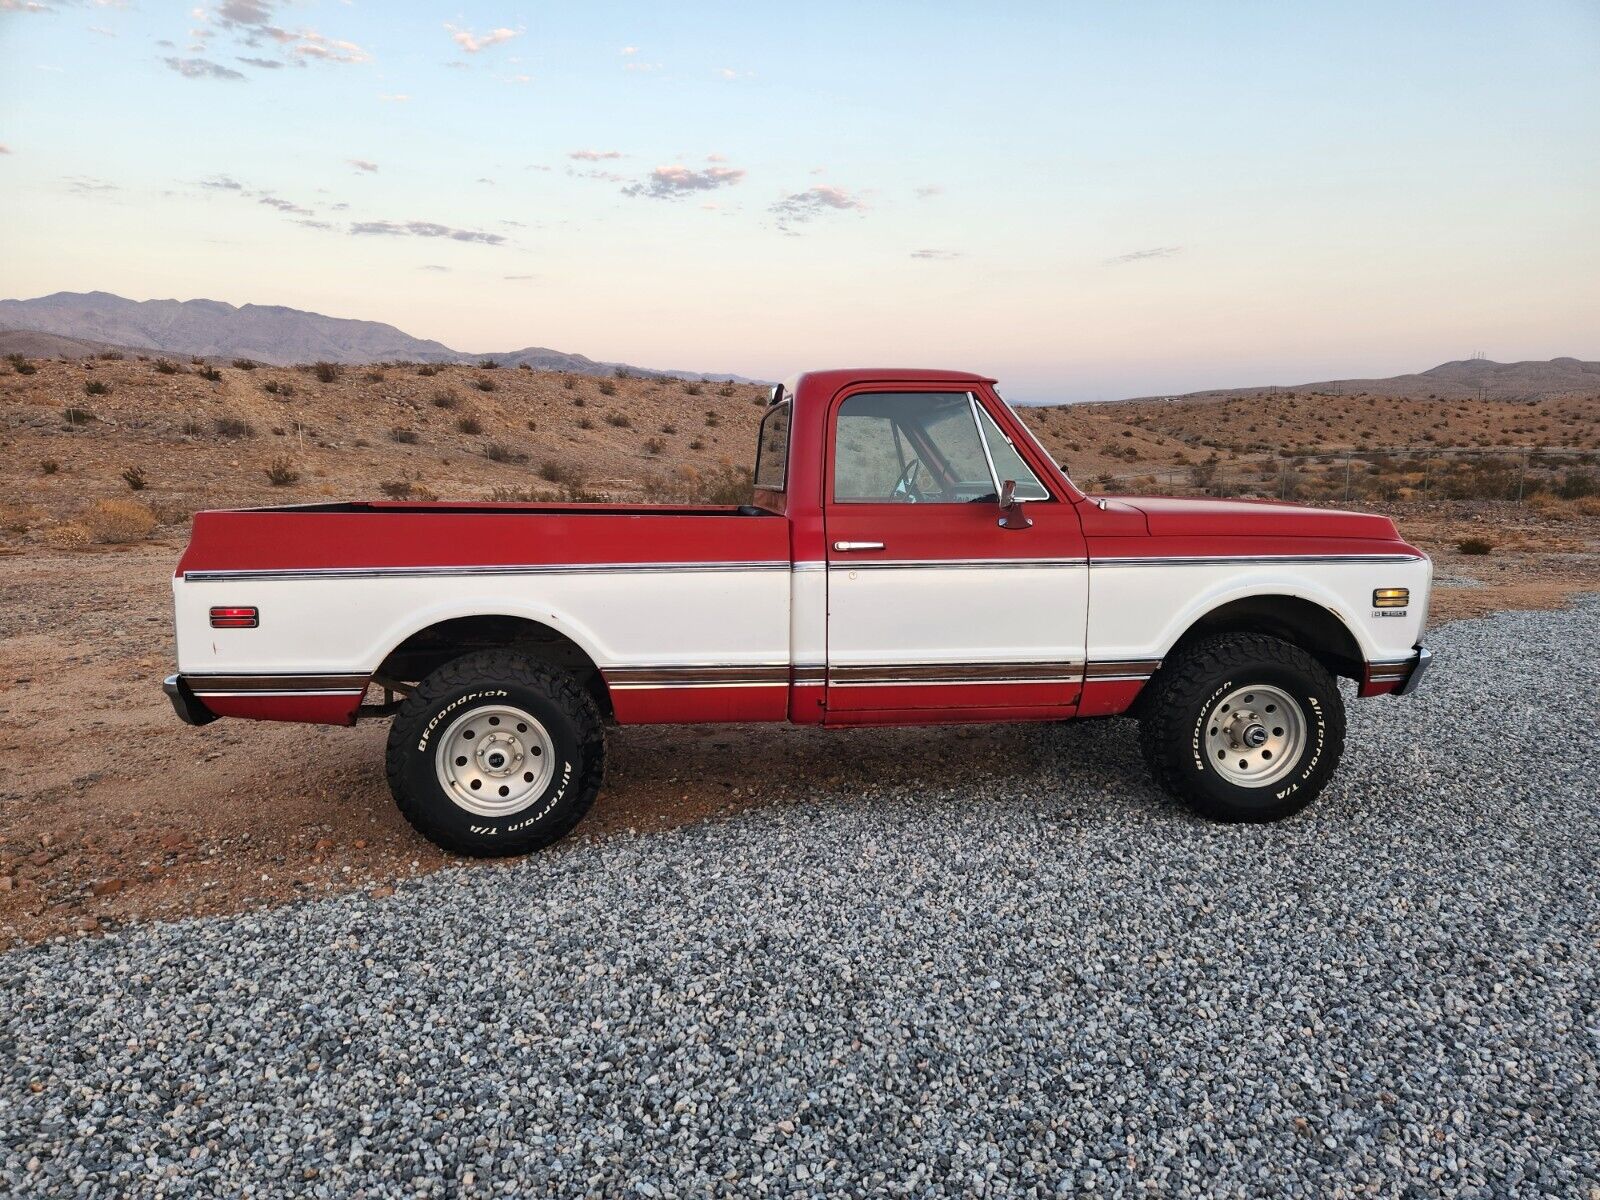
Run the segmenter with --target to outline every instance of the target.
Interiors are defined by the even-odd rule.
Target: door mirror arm
[[[999,496],[999,505],[1001,516],[997,524],[1003,529],[1025,529],[1031,527],[1033,522],[1023,511],[1023,502],[1016,497],[1016,484],[1014,480],[1005,480],[1001,486]]]

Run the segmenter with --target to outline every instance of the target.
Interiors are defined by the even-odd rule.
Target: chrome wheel
[[[546,729],[526,711],[502,704],[477,708],[457,718],[440,738],[435,755],[436,772],[441,786],[457,806],[484,817],[502,817],[516,813],[542,796],[555,772],[555,750]]]
[[[1205,721],[1205,744],[1209,763],[1224,779],[1239,786],[1254,788],[1270,786],[1292,771],[1303,755],[1307,740],[1307,722],[1299,703],[1285,691],[1272,685],[1257,685],[1232,691],[1215,706]]]

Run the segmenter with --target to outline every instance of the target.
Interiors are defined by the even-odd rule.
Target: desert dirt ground
[[[192,512],[203,507],[381,497],[385,484],[406,483],[455,499],[509,491],[544,498],[592,492],[616,496],[709,494],[733,481],[754,440],[761,390],[636,379],[609,381],[505,370],[346,367],[326,384],[304,370],[221,366],[212,380],[186,359],[170,374],[134,360],[38,363],[31,372],[0,375],[0,948],[134,922],[241,910],[324,893],[391,888],[397,879],[445,868],[495,869],[447,858],[414,834],[394,809],[381,773],[385,723],[338,729],[223,722],[197,730],[179,724],[158,686],[173,665],[169,581]],[[947,765],[982,759],[998,771],[1039,745],[1028,727],[891,730],[843,734],[775,727],[624,728],[610,737],[607,786],[580,837],[668,827],[743,808],[801,798],[815,786],[869,790],[885,777],[937,779]],[[1397,470],[1386,495],[1358,494],[1433,556],[1440,577],[1431,620],[1558,605],[1576,591],[1600,590],[1600,518],[1594,504],[1421,499]],[[1217,449],[1206,414],[1147,403],[1027,414],[1048,446],[1085,474],[1132,482],[1159,456],[1178,491],[1197,491],[1183,466]],[[1593,459],[1592,409],[1482,404],[1471,413],[1471,436],[1497,446],[1534,417],[1556,421],[1543,435]],[[1292,427],[1262,433],[1349,452],[1374,418],[1364,396],[1281,410]],[[88,522],[106,500],[145,506],[153,527],[120,544],[98,542]],[[1220,447],[1241,478],[1270,475],[1270,455],[1244,445]],[[1493,543],[1489,556],[1463,556],[1455,546],[1469,536]],[[297,479],[274,486],[266,468],[287,458]],[[1322,470],[1324,489],[1344,484],[1337,459]],[[122,473],[136,466],[144,478],[135,491]],[[1123,442],[1146,447],[1131,460]]]

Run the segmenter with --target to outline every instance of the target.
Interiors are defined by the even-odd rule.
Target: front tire
[[[1270,822],[1293,815],[1308,805],[1326,785],[1342,755],[1345,732],[1344,704],[1334,679],[1318,661],[1294,644],[1266,635],[1232,634],[1211,638],[1187,648],[1165,664],[1140,702],[1140,745],[1155,781],[1203,816],[1225,822]]]
[[[486,651],[462,657],[432,672],[406,699],[390,726],[386,762],[388,780],[398,808],[415,829],[443,850],[479,858],[522,854],[547,846],[567,834],[591,808],[603,778],[604,744],[602,721],[592,698],[569,672],[509,651]]]

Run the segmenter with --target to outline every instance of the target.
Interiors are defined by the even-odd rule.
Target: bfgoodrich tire
[[[386,760],[388,782],[400,811],[418,832],[445,851],[480,857],[515,855],[541,848],[566,835],[590,809],[603,777],[604,741],[601,718],[591,697],[568,672],[513,652],[488,651],[462,657],[434,671],[408,696],[391,724]]]
[[[1153,691],[1141,699],[1140,740],[1143,754],[1156,781],[1203,816],[1226,822],[1271,822],[1299,812],[1318,795],[1339,763],[1345,736],[1345,710],[1335,680],[1319,662],[1297,646],[1267,635],[1233,634],[1198,642],[1167,662],[1150,685]]]

